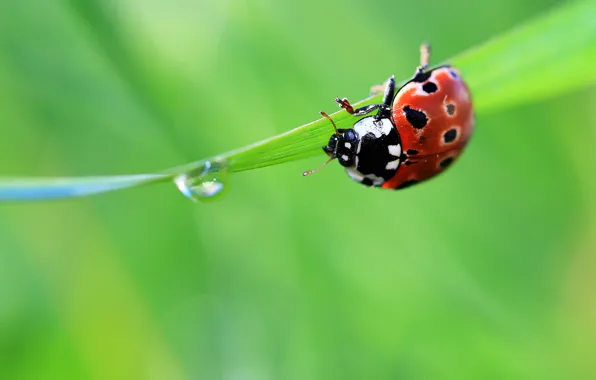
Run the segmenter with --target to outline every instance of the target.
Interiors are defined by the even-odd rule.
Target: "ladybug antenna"
[[[303,172],[303,176],[307,176],[317,172],[322,169],[334,159],[336,158],[336,154],[329,151],[328,153],[330,157],[326,162],[317,168],[315,169]],[[323,110],[319,113],[324,117],[330,121],[335,131],[335,136],[339,136],[341,135],[335,123],[331,117],[326,113]]]
[[[317,172],[322,169],[334,159],[336,158],[333,154],[326,162],[317,168],[315,169],[303,172],[303,176],[307,176]]]
[[[335,135],[340,135],[340,134],[336,125],[332,118],[326,113],[323,111],[321,111],[320,114],[324,117],[330,121],[335,131]]]

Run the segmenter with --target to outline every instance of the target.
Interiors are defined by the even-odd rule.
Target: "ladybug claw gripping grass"
[[[382,104],[369,105],[354,109],[347,99],[335,98],[339,106],[354,116],[366,116],[358,120],[351,129],[338,129],[332,119],[325,112],[320,113],[331,122],[335,130],[328,143],[323,149],[330,158],[323,166],[336,158],[352,179],[367,186],[374,186],[389,189],[401,189],[431,178],[445,170],[462,152],[470,138],[474,128],[474,119],[472,102],[469,90],[456,69],[448,65],[440,66],[427,71],[430,52],[428,46],[424,44],[421,48],[421,63],[412,78],[396,91],[396,84],[393,76],[386,82]],[[317,172],[321,168],[303,173],[307,175]]]

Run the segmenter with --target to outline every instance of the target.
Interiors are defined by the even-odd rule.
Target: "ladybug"
[[[444,171],[459,157],[471,136],[474,128],[474,114],[470,92],[457,70],[448,64],[427,70],[430,50],[428,45],[421,45],[421,64],[416,70],[414,76],[397,91],[394,76],[390,77],[385,86],[383,102],[354,109],[347,99],[335,99],[339,106],[354,116],[364,116],[376,111],[375,115],[367,116],[359,120],[349,129],[338,129],[332,119],[325,112],[320,113],[332,123],[335,130],[328,143],[323,149],[330,158],[323,166],[336,158],[352,179],[364,185],[393,189],[402,189],[431,178]],[[321,168],[302,173],[308,176]]]

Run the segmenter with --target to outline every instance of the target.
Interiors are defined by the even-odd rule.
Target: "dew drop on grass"
[[[206,161],[204,166],[193,171],[181,174],[174,178],[174,182],[181,193],[188,198],[194,201],[206,202],[218,199],[224,194],[227,189],[227,173],[225,162],[210,161]]]

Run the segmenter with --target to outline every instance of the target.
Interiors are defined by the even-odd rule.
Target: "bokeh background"
[[[325,156],[232,175],[227,195],[217,203],[193,204],[168,183],[75,200],[0,205],[0,379],[21,379],[584,379],[596,379],[596,159],[596,92],[593,88],[491,114],[479,114],[476,135],[462,159],[445,176],[398,193],[365,188],[350,181],[337,164],[306,179],[300,173],[321,164]],[[319,110],[335,111],[334,96],[364,99],[370,87],[391,75],[407,79],[418,62],[418,46],[424,40],[433,42],[433,62],[441,62],[561,3],[554,0],[482,2],[465,0],[413,2],[403,1],[286,1],[269,0],[77,1],[7,0],[0,5],[0,175],[5,176],[70,176],[151,172],[237,148],[317,119]]]

